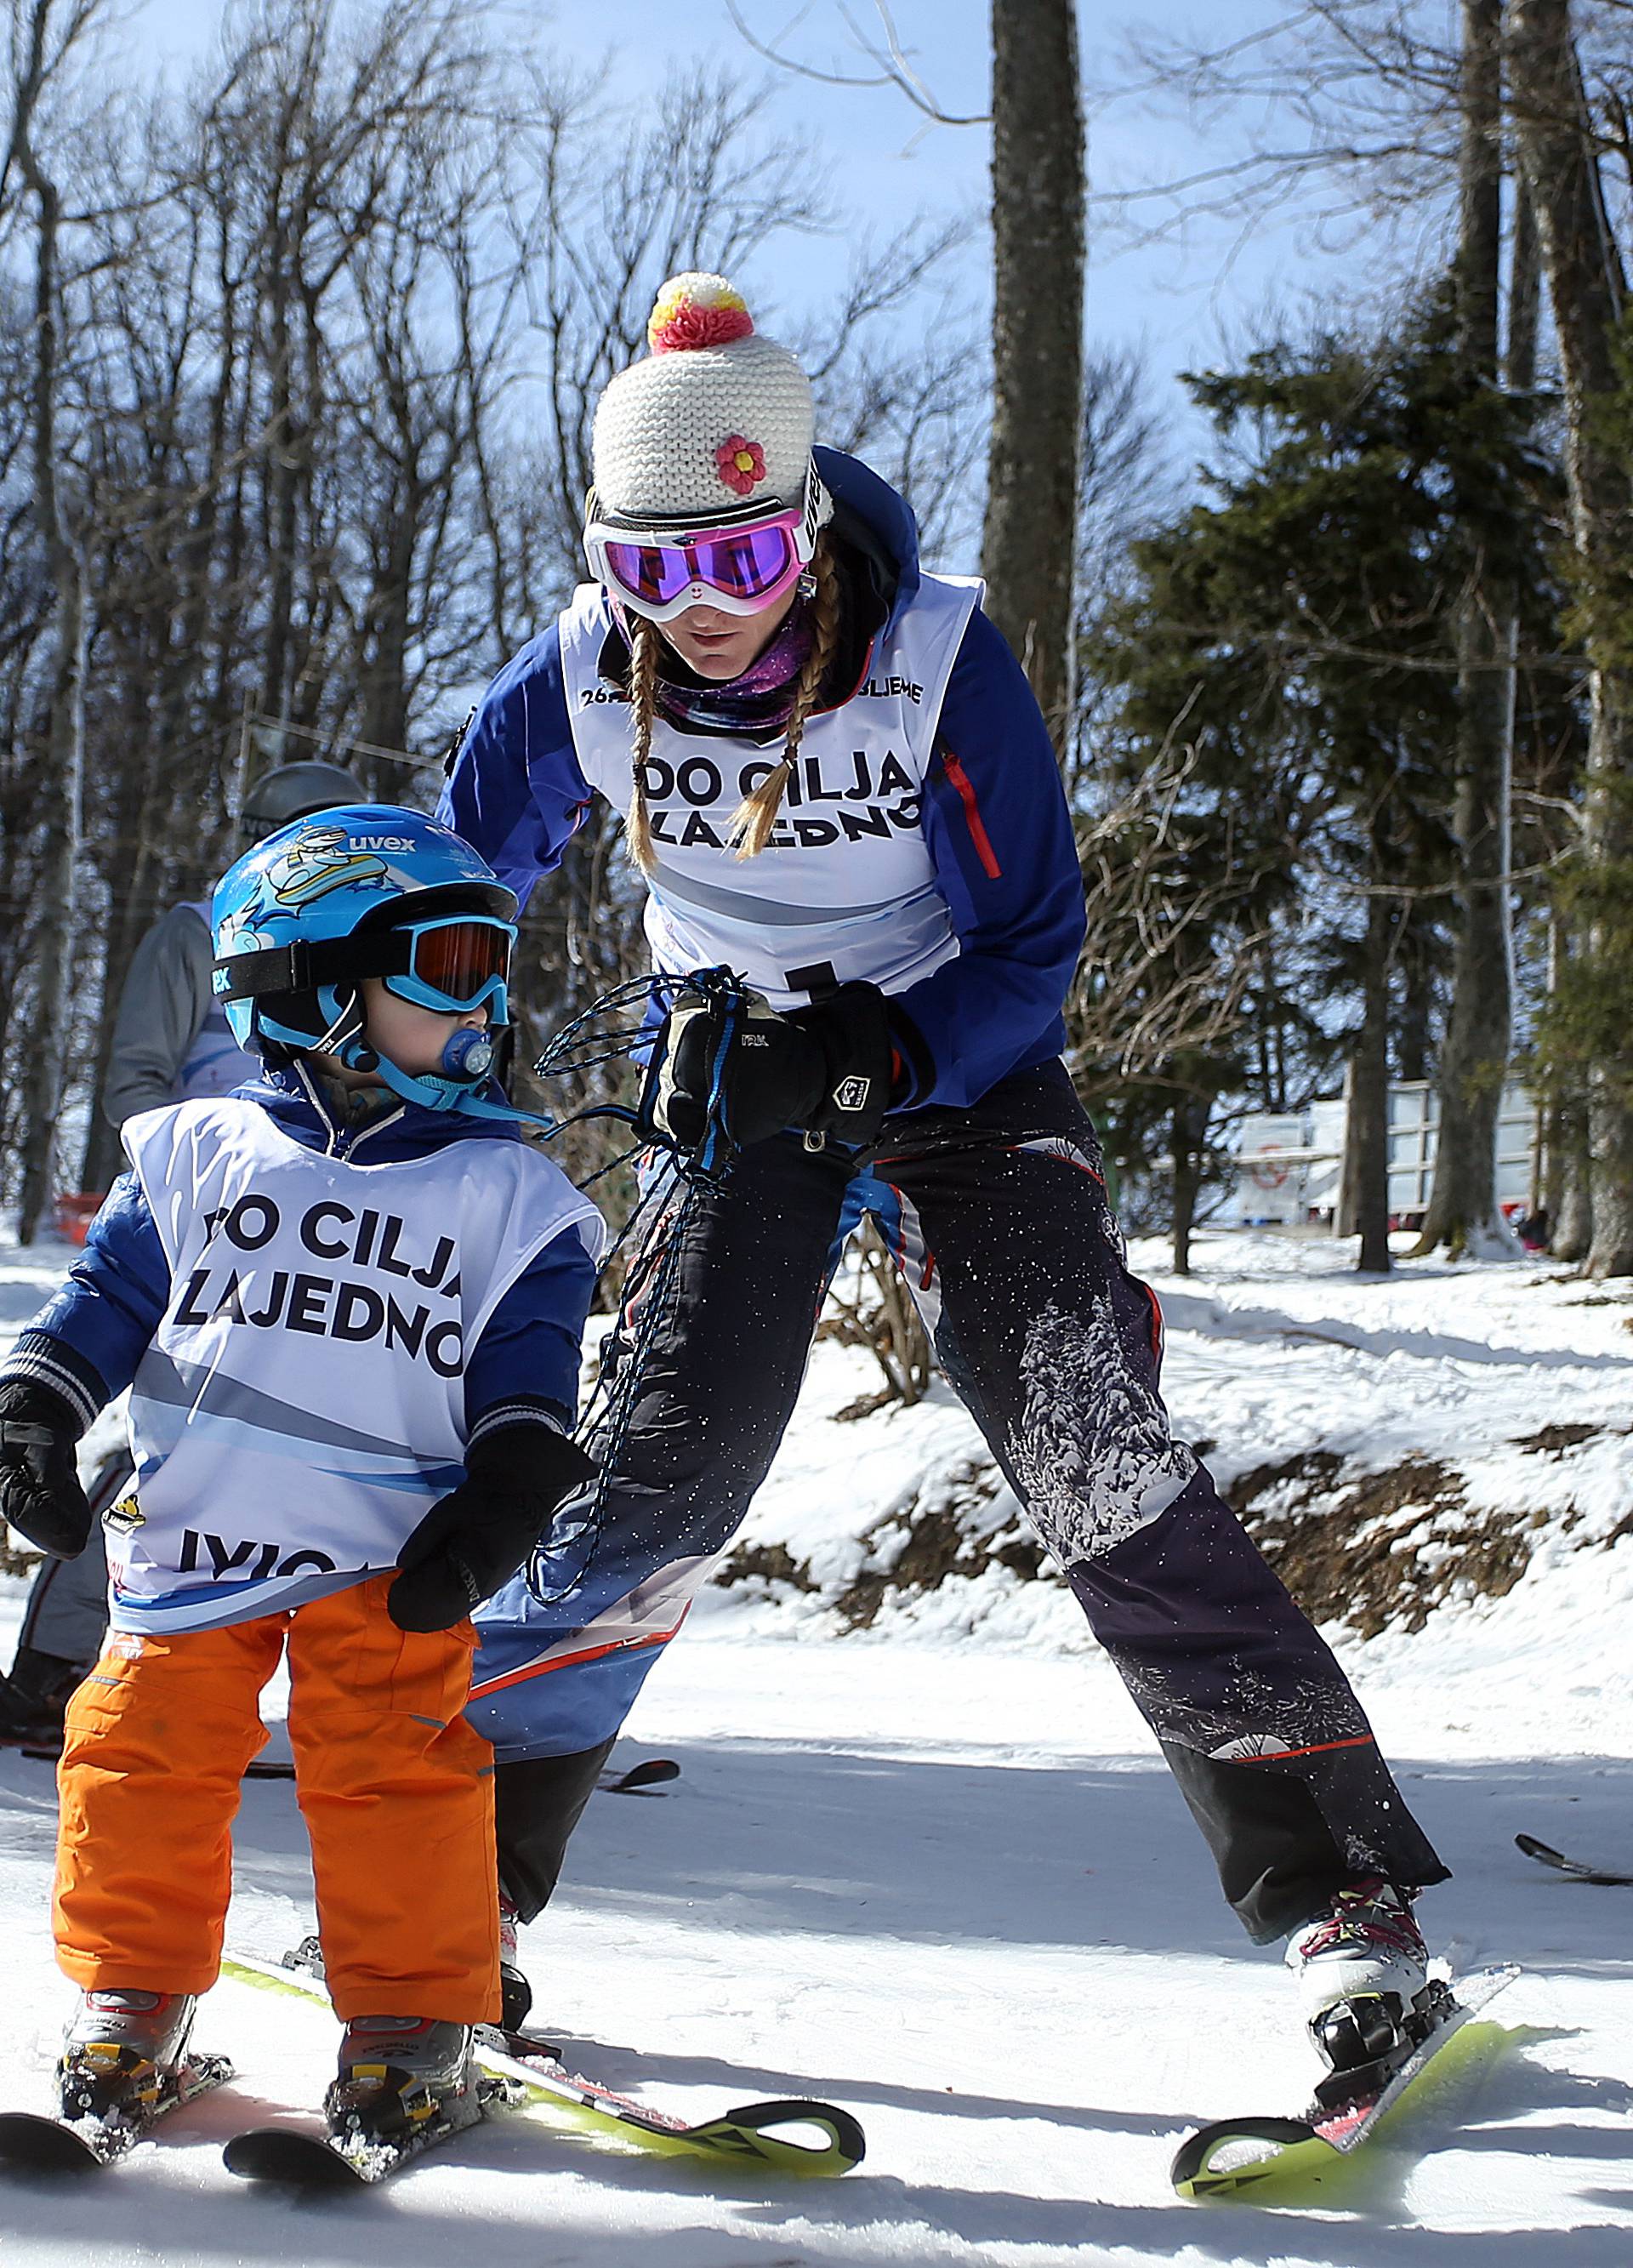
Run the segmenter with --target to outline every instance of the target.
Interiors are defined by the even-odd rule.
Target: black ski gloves
[[[397,1627],[419,1633],[450,1629],[518,1572],[541,1537],[559,1504],[594,1476],[596,1466],[576,1443],[545,1425],[530,1423],[502,1426],[474,1441],[467,1453],[467,1481],[433,1506],[401,1548],[398,1573],[387,1594],[387,1609]]]
[[[77,1558],[86,1548],[92,1524],[92,1511],[77,1476],[74,1449],[84,1426],[63,1396],[34,1381],[15,1378],[0,1383],[0,1516],[12,1528],[51,1556],[63,1559]]]
[[[862,1147],[877,1138],[891,1098],[893,1052],[886,998],[873,984],[853,982],[812,1006],[780,1015],[755,993],[737,1030],[727,1033],[725,1005],[715,995],[682,993],[657,1035],[637,1113],[637,1128],[648,1137],[694,1152],[706,1138],[710,1096],[717,1084],[720,1122],[732,1145],[739,1150],[788,1129],[824,1135]]]
[[[864,1145],[877,1139],[892,1100],[894,1053],[886,996],[873,984],[858,982],[841,987],[834,995],[807,1008],[792,1012],[788,1019],[815,1049],[819,1064],[817,1097],[811,1109],[788,1123],[813,1133],[830,1135],[850,1145]]]

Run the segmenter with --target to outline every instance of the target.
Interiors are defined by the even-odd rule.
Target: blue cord
[[[589,1504],[577,1530],[548,1550],[542,1543],[529,1559],[528,1588],[542,1605],[556,1604],[583,1583],[592,1565],[603,1527],[608,1480],[622,1455],[655,1339],[677,1302],[680,1255],[702,1190],[718,1186],[737,1152],[725,1119],[725,1074],[731,1049],[744,1020],[747,987],[732,971],[720,967],[682,979],[642,979],[604,996],[557,1035],[535,1067],[541,1077],[560,1076],[581,1067],[584,1058],[571,1059],[572,1042],[601,1016],[625,1006],[637,992],[700,991],[719,1012],[710,1054],[702,1135],[693,1145],[656,1145],[670,1151],[683,1193],[671,1204],[674,1183],[666,1174],[640,1197],[601,1265],[600,1284],[644,1219],[644,1229],[629,1263],[619,1311],[604,1351],[600,1376],[574,1432],[582,1444],[595,1436],[599,1467]],[[552,1125],[551,1136],[590,1118],[611,1116],[634,1123],[635,1114],[621,1105],[589,1107]],[[608,1359],[615,1354],[624,1317],[639,1310],[632,1339],[608,1386]],[[565,1579],[549,1572],[550,1564],[570,1546],[578,1545]],[[588,1044],[599,1050],[590,1061],[606,1060],[605,1035]]]

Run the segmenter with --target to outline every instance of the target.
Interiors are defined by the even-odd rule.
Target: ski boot
[[[394,2142],[434,2123],[439,2134],[474,2123],[482,2114],[470,2025],[429,2019],[373,2014],[348,2020],[340,2047],[337,2076],[325,2097],[324,2113],[335,2141],[354,2148],[375,2141]]]
[[[517,1963],[519,1913],[503,1892],[499,1894],[500,1973],[502,2007],[498,2028],[508,2034],[522,2032],[533,2001],[531,1983]],[[320,1939],[314,1934],[305,1937],[292,1952],[283,1955],[283,1966],[305,1972],[325,1982],[326,1970]]]
[[[498,1900],[500,1946],[500,1977],[502,1998],[501,2027],[506,2033],[521,2033],[532,2008],[533,1997],[530,1982],[519,1965],[519,1933],[520,1923],[519,1910],[502,1889]]]
[[[1381,2084],[1435,2027],[1450,1999],[1445,1984],[1427,1977],[1427,1948],[1411,1911],[1411,1894],[1373,1876],[1350,1882],[1290,1940],[1285,1959],[1297,1976],[1301,2007],[1310,2036],[1332,2073],[1317,2091],[1320,2100]]]
[[[107,2120],[112,2114],[139,2117],[153,2111],[184,2066],[196,2004],[195,1996],[124,1989],[86,1991],[66,2035],[57,2073],[62,2117],[68,2120]]]

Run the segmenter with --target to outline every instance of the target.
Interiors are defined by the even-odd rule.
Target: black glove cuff
[[[548,1425],[521,1423],[494,1427],[469,1442],[465,1461],[469,1479],[507,1492],[539,1496],[554,1506],[595,1476],[598,1468],[579,1444]]]
[[[14,1377],[0,1381],[0,1423],[45,1427],[77,1444],[85,1430],[84,1419],[63,1395],[33,1378]]]

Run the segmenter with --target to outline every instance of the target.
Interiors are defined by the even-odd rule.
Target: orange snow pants
[[[436,1635],[400,1631],[385,1609],[388,1573],[278,1613],[221,1628],[139,1637],[110,1632],[100,1660],[69,1704],[60,1775],[61,1814],[53,1918],[59,1966],[81,1987],[201,1992],[217,1975],[231,1888],[231,1829],[245,1768],[266,1741],[257,1701],[287,1646],[291,1682],[289,1721],[299,1804],[309,1832],[328,1985],[339,2016],[386,2014],[466,2022],[497,2021],[500,2007],[491,1748],[464,1720],[475,1636],[468,1622]]]

